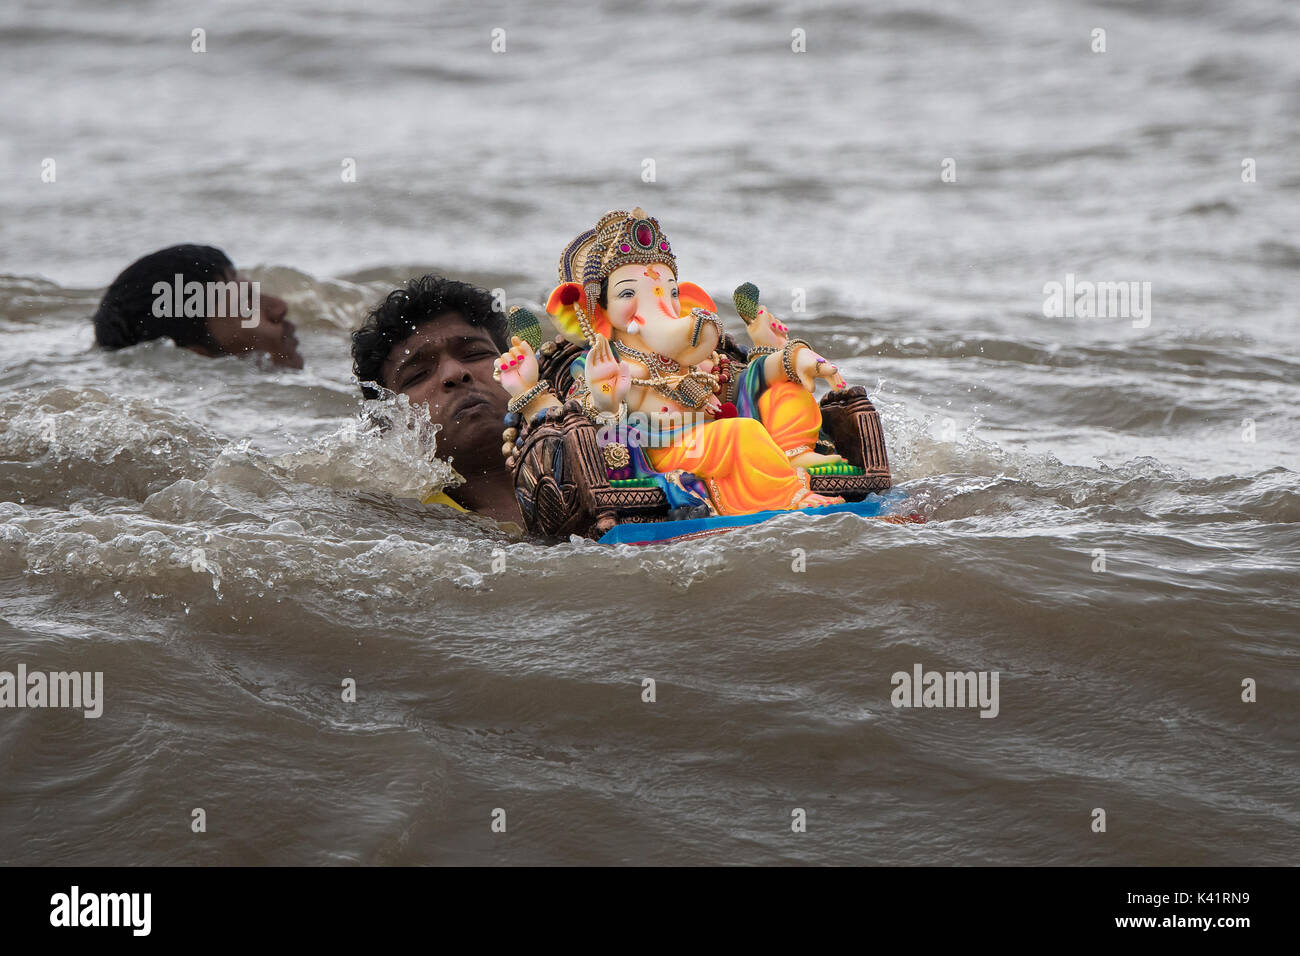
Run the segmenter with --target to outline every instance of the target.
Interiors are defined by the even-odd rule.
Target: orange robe
[[[789,510],[808,490],[808,476],[805,470],[792,467],[786,455],[759,420],[744,416],[711,421],[691,428],[672,446],[659,448],[647,447],[643,449],[656,471],[665,472],[680,469],[693,473],[706,483],[719,515],[736,515],[768,510]]]
[[[788,455],[814,450],[820,431],[822,420],[819,404],[813,393],[799,384],[788,381],[777,381],[768,387],[760,394],[757,404],[760,420],[779,448]]]

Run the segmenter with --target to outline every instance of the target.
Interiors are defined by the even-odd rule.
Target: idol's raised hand
[[[537,359],[531,345],[516,335],[512,337],[512,348],[507,352],[502,354],[494,363],[495,373],[501,384],[512,397],[520,395],[532,388],[538,381],[539,371]]]
[[[780,348],[784,346],[788,339],[789,328],[764,307],[759,307],[753,321],[747,324],[747,331],[752,345]]]
[[[615,412],[630,390],[631,367],[616,358],[607,338],[597,334],[593,345],[586,358],[586,378],[594,405],[603,411]]]

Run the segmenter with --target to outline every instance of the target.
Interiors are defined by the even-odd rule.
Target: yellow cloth
[[[431,492],[422,499],[422,504],[434,504],[445,505],[460,513],[469,514],[473,513],[456,502],[442,491]],[[497,526],[505,533],[521,536],[526,533],[526,529],[517,522],[505,521],[497,521]]]
[[[799,384],[788,381],[778,381],[763,391],[759,398],[757,405],[761,421],[779,448],[786,452],[798,448],[813,450],[818,439],[822,421],[819,404],[813,393]]]
[[[452,499],[440,490],[431,492],[422,500],[422,504],[436,504],[445,505],[463,513],[468,513],[467,510]]]
[[[705,481],[719,513],[725,515],[746,514],[766,510],[788,510],[807,489],[807,473],[801,469],[795,469],[759,420],[745,417],[718,420],[695,426],[671,447],[645,449],[652,466],[662,472],[680,469],[693,473]]]

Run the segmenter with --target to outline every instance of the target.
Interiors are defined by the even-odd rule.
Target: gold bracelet
[[[615,424],[619,421],[626,420],[628,409],[626,401],[621,401],[617,412],[607,412],[600,409],[595,405],[589,386],[581,393],[580,400],[583,412],[593,424],[610,425]]]
[[[525,407],[541,394],[550,390],[550,384],[544,381],[538,383],[525,392],[509,401],[507,406],[508,412],[521,413]]]
[[[790,339],[782,350],[782,365],[788,379],[793,383],[802,384],[793,363],[793,359],[795,347],[801,345],[810,349],[812,345],[801,339]]]

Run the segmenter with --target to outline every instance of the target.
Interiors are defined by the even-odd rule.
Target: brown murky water
[[[481,38],[505,9],[451,13],[439,36],[450,44],[436,69],[400,40],[422,28],[395,3],[353,22],[310,3],[231,6],[200,72],[187,51],[164,54],[168,25],[144,11],[129,39],[95,6],[4,12],[7,157],[36,169],[43,155],[63,156],[60,193],[0,177],[0,669],[103,672],[103,712],[0,708],[0,863],[1293,863],[1300,833],[1300,253],[1296,244],[1296,12],[1278,1],[1215,9],[955,5],[929,13],[820,9],[808,18],[809,57],[792,65],[791,16],[765,6],[679,11],[700,59],[659,73],[677,115],[672,143],[632,141],[575,155],[546,110],[583,86],[554,63],[560,29],[540,12],[515,14],[510,55],[496,62],[445,38]],[[369,433],[359,421],[345,333],[412,260],[507,289],[513,299],[543,297],[560,245],[606,208],[642,203],[665,220],[684,273],[720,298],[742,280],[765,288],[779,315],[797,288],[809,312],[790,315],[881,407],[899,484],[930,522],[921,528],[795,517],[672,548],[546,546],[412,499],[447,474],[412,431]],[[92,350],[88,319],[102,287],[135,254],[175,241],[215,241],[291,305],[309,366],[301,374],[201,359],[162,344],[109,356]],[[1151,325],[1042,316],[1042,286],[1067,275],[1153,283]],[[895,707],[893,674],[923,670],[998,673],[997,708]],[[185,105],[203,101],[251,137],[216,137]],[[331,122],[252,150],[294,114]],[[639,8],[609,8],[594,44],[640,17]],[[335,188],[339,157],[358,154],[358,191]],[[31,85],[65,63],[55,111]],[[1090,60],[1087,29],[1110,25],[1111,52]],[[941,157],[957,156],[960,188],[941,191]],[[640,181],[642,155],[656,155],[661,181]],[[1259,182],[1240,182],[1240,157],[1260,162]],[[150,102],[151,110],[106,111],[103,101]]]

